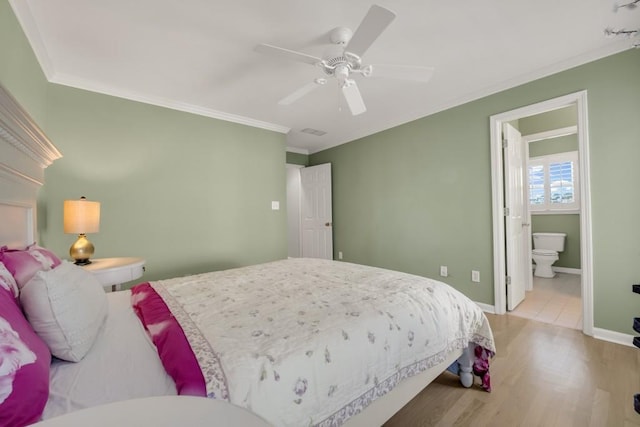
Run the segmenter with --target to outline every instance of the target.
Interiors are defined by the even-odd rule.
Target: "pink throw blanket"
[[[132,306],[151,338],[156,347],[163,365],[168,374],[173,378],[179,395],[201,396],[206,397],[206,387],[202,371],[182,329],[163,300],[147,282],[132,287]]]

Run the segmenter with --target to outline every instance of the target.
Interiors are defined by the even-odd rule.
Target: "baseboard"
[[[632,335],[617,332],[599,328],[593,328],[593,336],[594,338],[606,341],[623,345],[633,347],[633,340],[634,336]]]
[[[633,340],[634,336],[632,335],[617,332],[599,328],[593,328],[593,338],[605,341],[635,348],[633,344]],[[495,306],[483,303],[475,302],[483,311],[491,314],[495,314]]]
[[[560,267],[552,266],[552,270],[555,272],[559,273],[563,273],[581,275],[581,269],[572,268]]]
[[[495,307],[492,305],[487,304],[483,303],[475,302],[484,312],[487,312],[491,314],[495,314]]]

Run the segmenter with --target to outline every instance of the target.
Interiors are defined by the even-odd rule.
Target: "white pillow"
[[[20,291],[20,300],[27,318],[37,334],[46,342],[52,354],[60,359],[77,362],[85,356],[92,346],[106,319],[108,310],[106,294],[97,279],[89,272],[67,261],[63,261],[60,265],[51,270],[37,272]]]

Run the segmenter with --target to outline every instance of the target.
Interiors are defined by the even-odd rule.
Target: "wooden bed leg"
[[[459,374],[460,382],[465,388],[470,388],[474,382],[474,378],[472,370],[473,362],[474,344],[469,344],[464,350],[462,356],[458,359],[460,370]]]

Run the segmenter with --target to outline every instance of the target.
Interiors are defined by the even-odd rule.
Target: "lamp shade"
[[[100,218],[100,202],[90,201],[83,197],[79,200],[64,200],[64,233],[81,234],[95,233],[99,232]]]

